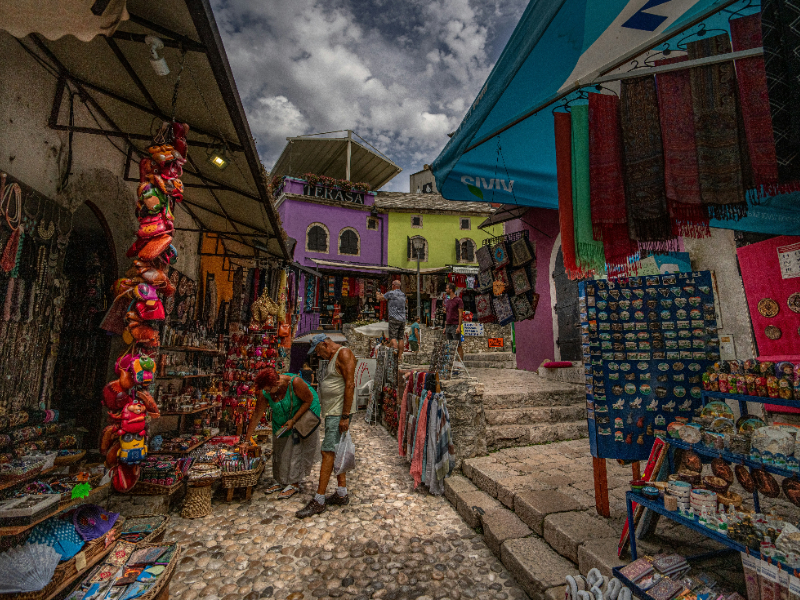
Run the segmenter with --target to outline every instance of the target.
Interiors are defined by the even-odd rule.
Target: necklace
[[[20,187],[16,182],[7,187],[5,186],[6,174],[2,173],[2,196],[0,196],[0,211],[2,211],[9,227],[14,231],[18,230],[22,216],[22,193]],[[12,196],[13,196],[16,204],[15,217],[10,217]],[[16,224],[12,223],[15,219]]]
[[[45,220],[44,213],[42,219],[39,223],[38,228],[38,233],[40,238],[44,240],[49,240],[54,235],[55,231],[55,225],[53,221],[52,216],[47,226],[45,226]]]

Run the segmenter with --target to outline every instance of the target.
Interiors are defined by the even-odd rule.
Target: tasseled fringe
[[[742,203],[723,205],[711,204],[707,206],[708,213],[710,218],[718,220],[730,220],[737,221],[747,216],[748,212],[748,203]]]
[[[680,244],[678,238],[672,238],[667,240],[657,241],[638,242],[638,246],[640,253],[652,253],[659,254],[671,252],[676,252],[680,251]]]
[[[695,238],[704,238],[710,236],[710,231],[708,211],[704,205],[696,204],[685,204],[677,202],[670,202],[668,207],[670,214],[672,233],[675,237],[679,236]]]
[[[576,245],[578,268],[586,272],[593,272],[596,274],[600,274],[604,273],[605,259],[601,246],[595,244],[582,242]]]
[[[756,187],[745,191],[745,194],[749,205],[753,206],[757,206],[764,200],[777,196],[791,193],[800,192],[800,181],[792,181],[792,182],[781,184],[769,184]]]
[[[637,241],[652,242],[658,242],[672,238],[670,219],[666,215],[663,217],[658,217],[649,219],[637,220],[632,223],[634,231],[631,237]]]

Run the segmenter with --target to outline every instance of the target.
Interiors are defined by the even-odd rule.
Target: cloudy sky
[[[447,133],[454,131],[485,80],[527,4],[527,0],[211,0],[214,12],[264,166],[271,168],[284,147],[287,137],[341,129],[352,129],[402,167],[404,171],[383,189],[408,192],[409,175],[434,159],[447,141]]]

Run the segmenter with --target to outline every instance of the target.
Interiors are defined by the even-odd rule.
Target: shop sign
[[[334,201],[347,202],[364,205],[364,194],[359,192],[347,191],[321,186],[313,186],[307,183],[303,187],[303,195],[315,197]]]
[[[463,330],[463,335],[466,337],[475,337],[484,335],[484,325],[481,323],[469,322],[465,322],[462,324]]]
[[[504,347],[504,338],[488,338],[488,347],[491,348],[500,348]]]
[[[777,247],[777,251],[780,265],[782,278],[785,279],[800,277],[800,243],[797,243],[789,245]]]

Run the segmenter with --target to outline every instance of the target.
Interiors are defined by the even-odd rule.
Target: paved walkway
[[[337,507],[315,517],[300,521],[293,514],[306,503],[318,477],[316,472],[304,483],[303,494],[284,502],[255,490],[251,502],[226,504],[215,499],[213,514],[203,519],[187,520],[174,515],[166,539],[185,543],[185,553],[170,587],[171,597],[182,600],[232,600],[266,598],[295,600],[330,597],[363,600],[437,599],[522,600],[526,597],[497,558],[490,551],[480,536],[470,529],[444,497],[435,497],[421,490],[415,491],[404,459],[397,456],[397,445],[382,426],[367,427],[361,414],[352,424],[357,450],[357,469],[347,481],[352,503],[346,507]],[[270,478],[264,476],[260,489],[264,489]]]

